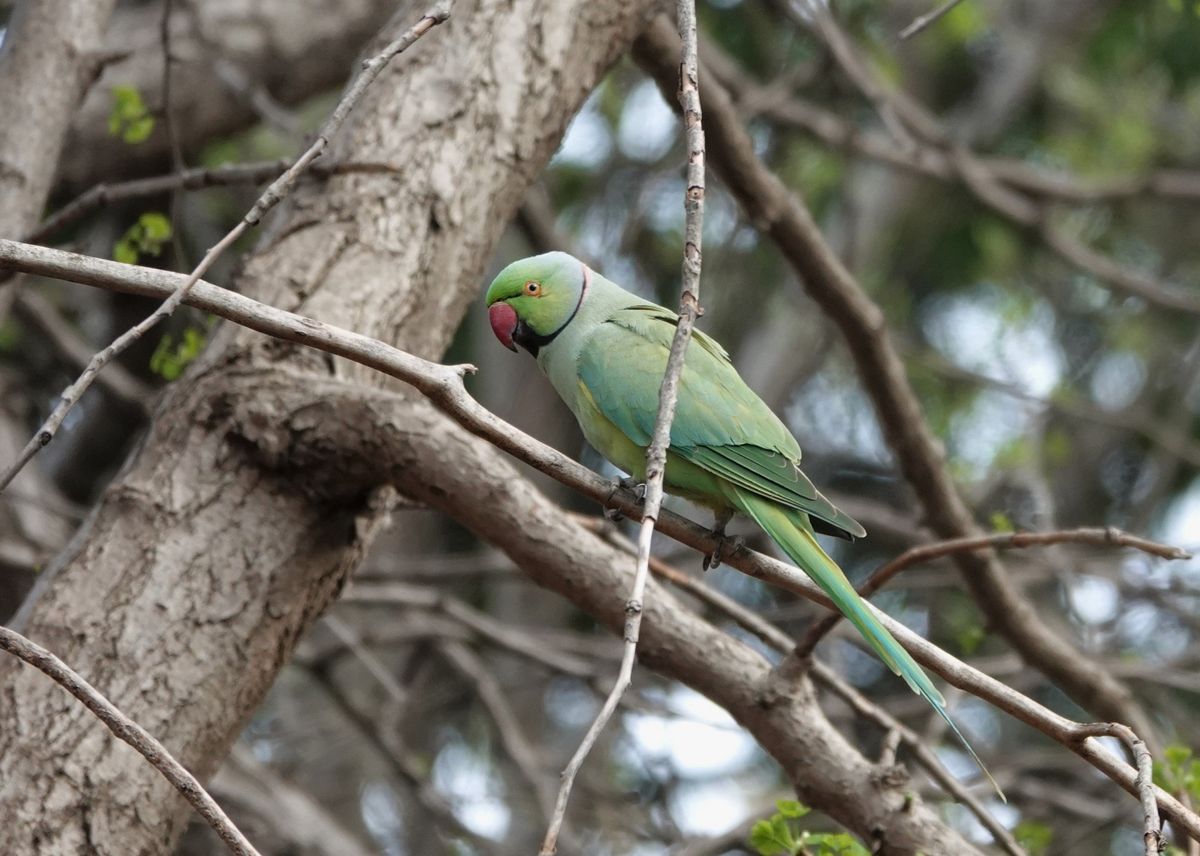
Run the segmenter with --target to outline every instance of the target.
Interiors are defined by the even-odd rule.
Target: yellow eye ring
[[[527,295],[532,296],[539,296],[541,293],[541,284],[535,281],[529,281],[525,283],[524,290]]]

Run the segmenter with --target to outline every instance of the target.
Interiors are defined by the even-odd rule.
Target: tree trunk
[[[387,512],[373,471],[308,471],[288,466],[290,437],[274,428],[297,414],[276,412],[254,427],[234,424],[243,403],[262,400],[257,389],[282,382],[300,390],[330,376],[378,385],[378,376],[243,331],[222,328],[199,363],[163,402],[147,438],[64,556],[46,574],[20,620],[24,630],[68,661],[202,777],[210,776],[301,635],[358,563]],[[328,157],[394,163],[396,172],[348,175],[296,191],[247,265],[237,287],[260,299],[352,328],[424,355],[441,354],[468,303],[476,299],[487,254],[530,183],[545,164],[573,112],[656,6],[635,0],[481,2],[457,4],[454,17],[407,52],[377,81]],[[186,804],[140,757],[114,739],[72,699],[36,671],[0,663],[0,824],[11,856],[87,853],[168,853],[187,819]],[[425,11],[422,3],[406,3],[388,29],[407,28]],[[262,446],[252,450],[242,437],[254,431]]]

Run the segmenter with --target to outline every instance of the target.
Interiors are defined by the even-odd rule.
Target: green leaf
[[[1153,773],[1154,782],[1171,793],[1185,793],[1194,799],[1200,799],[1200,760],[1196,759],[1192,749],[1180,744],[1171,744],[1164,750],[1162,762],[1154,762]]]
[[[162,242],[167,240],[171,237],[172,231],[169,219],[160,212],[148,212],[141,215],[138,222],[142,226],[146,240]]]
[[[170,333],[164,334],[151,357],[149,365],[151,370],[168,382],[176,380],[186,368],[201,352],[206,342],[206,333],[195,328],[187,328],[177,345]]]
[[[129,264],[136,264],[141,254],[158,256],[164,244],[172,237],[172,229],[169,219],[159,212],[146,212],[141,215],[136,223],[131,226],[114,245],[114,259]]]
[[[111,135],[120,137],[126,143],[134,144],[142,142],[148,138],[153,131],[156,122],[145,104],[140,93],[135,87],[121,85],[113,87],[112,92],[113,103],[108,118],[108,130]]]
[[[811,812],[811,809],[794,800],[779,800],[775,803],[779,813],[782,817],[791,819],[803,817]]]
[[[1021,820],[1014,829],[1014,836],[1019,844],[1032,856],[1042,856],[1048,852],[1053,839],[1053,829],[1047,824],[1033,820]]]
[[[114,244],[113,257],[116,261],[126,264],[137,264],[139,257],[136,246],[130,241],[123,237]]]
[[[752,827],[749,839],[750,846],[761,856],[790,856],[793,842],[789,832],[781,835],[773,820],[764,819],[756,822]]]
[[[996,511],[991,514],[990,522],[993,530],[998,533],[1010,533],[1015,532],[1015,527],[1010,518],[1003,511]]]

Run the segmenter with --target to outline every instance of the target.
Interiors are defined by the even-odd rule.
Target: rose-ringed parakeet
[[[721,345],[697,330],[687,352],[668,449],[663,489],[713,510],[720,530],[736,512],[753,519],[824,591],[891,670],[899,675],[943,717],[976,761],[980,761],[947,714],[944,700],[927,675],[871,612],[840,569],[815,540],[815,531],[850,539],[866,535],[862,527],[823,496],[800,470],[801,450],[791,433],[740,377]],[[501,271],[486,292],[490,324],[499,342],[515,352],[519,345],[533,355],[579,423],[588,442],[607,459],[639,481],[645,480],[645,450],[650,441],[659,402],[659,392],[678,315],[622,289],[565,252],[553,252],[513,262]]]

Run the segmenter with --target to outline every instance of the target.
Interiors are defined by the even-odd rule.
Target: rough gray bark
[[[211,774],[302,633],[338,590],[387,514],[367,487],[379,481],[371,471],[335,473],[266,468],[230,422],[256,387],[273,379],[304,387],[326,376],[380,383],[364,372],[229,328],[218,333],[203,360],[164,402],[143,447],[108,491],[75,543],[47,574],[21,623],[32,637],[54,649],[203,777]],[[431,356],[441,352],[477,288],[488,252],[583,98],[655,7],[635,0],[481,2],[458,4],[453,19],[411,50],[375,84],[331,155],[395,163],[397,173],[340,177],[299,191],[280,213],[271,234],[248,263],[238,287],[268,302],[304,311]],[[39,675],[6,662],[0,665],[0,813],[7,854],[160,853],[169,849],[187,816],[184,803],[139,757],[113,741],[79,706]],[[287,436],[271,430],[281,413],[256,426],[281,468],[288,460]],[[407,28],[424,9],[420,3],[404,3],[395,25]]]
[[[28,0],[17,5],[0,50],[0,162],[0,236],[19,237],[41,216],[59,158],[66,131],[79,106],[79,102],[100,68],[101,56],[98,47],[116,0]]]
[[[195,149],[214,137],[246,128],[260,119],[248,96],[221,83],[213,68],[217,59],[237,69],[281,106],[292,106],[345,80],[361,47],[390,18],[398,4],[393,0],[348,0],[338,3],[336,15],[323,0],[207,0],[201,3],[177,4],[172,20],[173,79],[211,79],[212,86],[173,86],[171,111],[182,142]],[[132,146],[109,134],[107,124],[114,85],[137,87],[150,109],[162,106],[162,52],[159,3],[117,10],[103,41],[107,51],[125,55],[107,67],[72,121],[67,151],[88,152],[88,156],[66,159],[58,180],[65,190],[79,192],[93,184],[170,168],[169,141],[162,121],[147,140]]]

